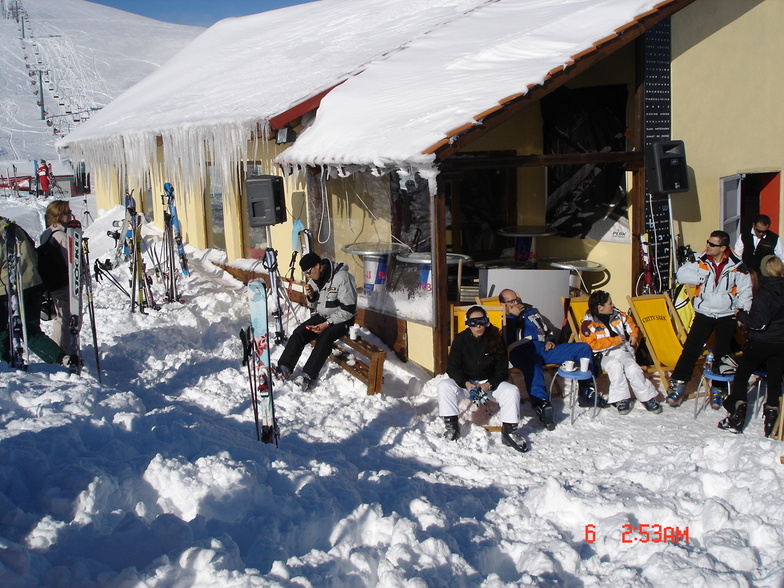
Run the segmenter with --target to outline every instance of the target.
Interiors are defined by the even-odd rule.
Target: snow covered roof
[[[261,127],[266,132],[270,120],[327,90],[314,122],[277,161],[285,166],[319,165],[432,166],[432,147],[475,123],[481,116],[547,79],[548,74],[573,62],[576,57],[634,24],[637,17],[679,0],[411,0],[322,0],[315,2],[217,23],[146,79],[123,94],[92,119],[58,144],[89,160],[103,159],[108,163],[117,158],[146,167],[158,136],[162,136],[165,150],[177,154],[187,176],[187,160],[201,167],[207,154],[194,152],[193,145],[202,142],[211,153],[243,159],[243,143]]]

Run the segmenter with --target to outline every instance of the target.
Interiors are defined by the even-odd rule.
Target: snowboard
[[[257,438],[264,443],[274,443],[278,446],[279,430],[275,415],[269,348],[269,338],[267,304],[267,290],[266,283],[259,278],[248,282],[248,296],[251,318],[251,330],[248,345],[252,346],[252,353],[250,359],[255,377],[250,378],[251,384],[251,397],[257,411]]]

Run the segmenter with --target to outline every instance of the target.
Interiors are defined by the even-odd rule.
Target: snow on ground
[[[476,423],[488,420],[482,411],[469,410],[461,417],[463,438],[453,443],[441,438],[443,425],[436,416],[436,382],[415,366],[386,356],[384,394],[367,397],[363,386],[330,362],[312,392],[299,392],[290,382],[276,387],[275,398],[282,435],[279,448],[256,441],[245,371],[240,364],[239,330],[249,322],[244,286],[210,263],[213,252],[189,250],[193,276],[181,282],[185,303],[166,304],[157,312],[130,314],[127,298],[105,280],[94,285],[103,384],[98,384],[88,322],[83,337],[85,368],[82,378],[36,360],[25,373],[0,365],[0,585],[5,586],[623,586],[781,586],[784,582],[784,511],[777,506],[782,490],[784,446],[762,436],[761,418],[754,418],[744,435],[732,435],[715,427],[720,415],[707,409],[694,421],[692,401],[654,416],[639,407],[626,417],[609,408],[594,418],[582,411],[572,426],[559,398],[555,401],[560,421],[555,432],[544,431],[526,404],[521,429],[532,450],[517,455]],[[0,213],[15,217],[34,234],[46,201],[0,198]],[[120,208],[107,212],[86,230],[94,259],[112,253],[107,233]],[[641,533],[624,534],[627,525],[648,525],[652,540],[643,543]]]

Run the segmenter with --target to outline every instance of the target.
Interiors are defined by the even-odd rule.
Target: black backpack
[[[68,286],[68,265],[63,257],[61,248],[57,243],[52,241],[52,234],[50,234],[48,239],[38,247],[36,248],[38,259],[38,269],[46,290],[51,291],[59,290]]]

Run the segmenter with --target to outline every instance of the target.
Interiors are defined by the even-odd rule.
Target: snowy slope
[[[20,22],[11,18],[14,14],[8,9],[0,20],[0,107],[0,173],[4,174],[10,162],[37,159],[57,159],[53,143],[125,90],[148,75],[201,32],[201,28],[164,23],[82,0],[21,0],[13,3],[5,2],[6,7],[16,4],[21,5]],[[50,128],[41,118],[37,69],[42,71],[44,107],[54,123]]]
[[[185,301],[145,315],[129,313],[127,298],[105,280],[94,286],[103,383],[97,384],[92,344],[85,333],[85,375],[81,378],[36,362],[23,374],[0,364],[0,586],[281,586],[452,586],[781,587],[784,583],[784,514],[778,506],[784,480],[784,444],[761,436],[761,419],[754,417],[744,435],[732,435],[715,427],[721,415],[709,409],[694,420],[692,401],[654,416],[638,406],[626,417],[609,408],[594,418],[582,411],[572,427],[561,399],[555,399],[559,427],[547,433],[525,404],[520,429],[532,448],[520,455],[501,445],[499,436],[476,425],[489,419],[485,412],[467,408],[461,418],[463,438],[453,443],[441,438],[434,379],[387,354],[383,395],[367,396],[363,386],[329,363],[312,392],[301,393],[290,382],[276,388],[281,448],[256,442],[238,335],[249,319],[244,287],[210,263],[217,252],[189,250],[193,276],[182,284]],[[34,234],[38,231],[45,201],[2,199],[0,213],[15,217]],[[86,229],[94,258],[106,258],[112,243],[105,233],[122,212],[115,208]],[[625,534],[626,525],[649,525],[649,542],[639,533]],[[115,272],[124,281],[127,267]]]

